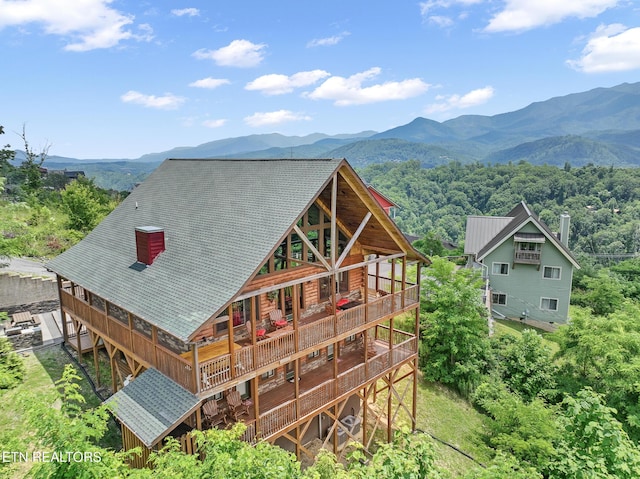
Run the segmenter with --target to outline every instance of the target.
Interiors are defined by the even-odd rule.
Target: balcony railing
[[[235,378],[289,357],[297,352],[312,350],[316,346],[334,337],[336,333],[342,335],[368,324],[392,315],[408,307],[415,305],[418,301],[418,285],[413,285],[406,290],[386,295],[361,305],[315,321],[309,324],[301,325],[298,329],[298,346],[296,351],[295,332],[291,331],[273,338],[267,338],[256,343],[256,364],[253,363],[253,346],[246,346],[235,352],[236,373]],[[230,354],[219,357],[227,359],[219,363],[222,370],[217,373],[211,370],[211,361],[200,365],[201,390],[206,391],[214,388],[227,381],[230,373]],[[394,338],[393,345],[403,341],[404,337]]]
[[[404,341],[376,356],[366,363],[360,363],[337,376],[337,378],[322,382],[301,393],[298,399],[290,399],[280,405],[259,414],[260,436],[265,439],[281,431],[298,420],[312,416],[329,404],[351,393],[412,357],[417,353],[417,342],[414,336]],[[313,380],[313,373],[309,373],[305,380]],[[278,390],[274,390],[269,394],[278,394]],[[247,424],[253,424],[252,420]]]
[[[541,261],[541,252],[523,251],[515,251],[515,259],[514,257],[515,262],[529,264],[539,264]]]

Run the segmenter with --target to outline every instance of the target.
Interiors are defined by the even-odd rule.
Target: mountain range
[[[356,134],[328,135],[317,133],[301,137],[276,134],[252,135],[209,142],[193,147],[179,147],[163,152],[146,154],[136,160],[83,160],[50,156],[46,163],[52,168],[83,168],[89,176],[92,171],[102,170],[101,163],[118,161],[125,168],[140,170],[152,169],[165,158],[312,158],[345,157],[354,167],[362,167],[372,163],[418,159],[426,168],[455,161],[461,162],[502,163],[525,161],[536,164],[581,166],[590,163],[598,165],[635,167],[640,165],[640,81],[566,95],[535,103],[516,111],[489,116],[465,115],[442,122],[419,117],[409,123],[383,132],[365,131]]]

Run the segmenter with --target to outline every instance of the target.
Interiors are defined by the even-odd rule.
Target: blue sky
[[[21,149],[20,133],[24,124],[30,145],[36,151],[49,147],[49,154],[79,158],[134,158],[150,153],[232,137],[275,132],[290,135],[354,133],[366,130],[383,131],[409,122],[419,116],[441,121],[466,114],[492,115],[520,109],[533,102],[600,87],[640,81],[640,3],[630,0],[439,0],[412,1],[346,0],[201,1],[53,0],[0,0],[0,123],[6,130],[0,141]]]

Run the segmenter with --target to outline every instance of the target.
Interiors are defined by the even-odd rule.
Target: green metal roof
[[[104,404],[109,404],[120,421],[130,430],[149,448],[153,446],[178,425],[199,406],[200,399],[155,369],[151,368],[145,371],[139,376],[122,389],[106,400]]]
[[[209,318],[234,298],[329,180],[344,160],[166,160],[81,242],[52,260],[46,267],[185,341]],[[135,228],[151,225],[165,229],[166,248],[149,267],[136,262]]]

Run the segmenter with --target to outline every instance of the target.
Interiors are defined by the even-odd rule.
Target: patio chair
[[[244,414],[249,415],[249,409],[247,405],[243,403],[240,394],[238,390],[233,390],[226,393],[227,405],[228,403],[230,414],[234,417],[235,421]]]
[[[205,422],[209,427],[214,427],[222,423],[227,424],[227,420],[226,416],[223,411],[219,408],[217,400],[209,400],[203,405],[202,409],[204,414]]]
[[[270,311],[269,315],[271,324],[273,326],[277,329],[283,328],[288,325],[288,321],[283,317],[283,313],[279,308],[274,310]]]
[[[256,331],[256,338],[257,340],[261,340],[266,338],[266,329],[261,328],[257,328]],[[245,325],[250,336],[251,338],[252,332],[252,328],[251,321],[246,321]]]

